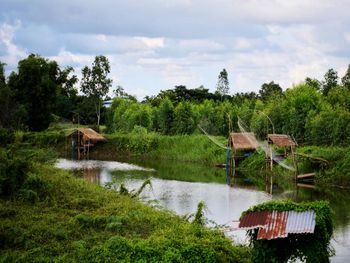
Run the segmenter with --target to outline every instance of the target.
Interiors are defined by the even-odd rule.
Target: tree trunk
[[[100,116],[101,104],[100,99],[96,105],[95,104],[96,109],[97,121],[97,126],[99,130],[100,120]]]

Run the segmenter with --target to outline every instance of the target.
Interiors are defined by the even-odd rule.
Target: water
[[[235,186],[231,187],[225,184],[225,171],[220,169],[185,163],[169,162],[158,162],[136,160],[125,162],[91,160],[87,161],[72,161],[61,158],[56,165],[58,168],[73,170],[76,175],[97,184],[104,185],[112,181],[117,188],[122,182],[129,190],[139,188],[146,178],[151,178],[152,188],[147,187],[140,197],[146,202],[171,210],[180,215],[187,215],[195,212],[200,201],[204,201],[207,207],[206,217],[217,224],[234,227],[235,221],[239,219],[241,213],[253,205],[274,199],[281,199],[290,198],[296,201],[319,200],[329,200],[331,206],[335,213],[335,229],[332,244],[336,251],[336,256],[331,258],[331,262],[347,262],[350,257],[350,192],[332,188],[326,189],[293,189],[293,184],[276,181],[272,195],[265,192],[265,185],[256,186],[252,184],[246,184],[241,180],[235,181]],[[228,233],[237,243],[246,243],[245,231],[233,231]]]

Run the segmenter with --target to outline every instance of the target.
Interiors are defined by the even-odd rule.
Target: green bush
[[[44,200],[50,197],[50,194],[52,189],[52,185],[48,182],[46,181],[36,174],[33,174],[29,173],[26,179],[21,188],[20,195],[23,199],[33,202],[37,201]]]
[[[23,134],[22,139],[23,142],[28,143],[41,147],[54,146],[61,142],[64,142],[65,138],[65,134],[63,131],[59,132],[55,131],[46,131],[44,132],[28,132]]]
[[[29,169],[31,165],[30,161],[24,157],[16,156],[8,150],[0,149],[0,196],[6,197],[11,196],[19,190],[22,186],[26,178]]]
[[[15,135],[13,131],[5,129],[0,128],[0,146],[5,146],[14,142],[15,140]]]

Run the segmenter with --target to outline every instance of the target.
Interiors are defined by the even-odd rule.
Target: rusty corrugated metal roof
[[[249,213],[245,215],[242,219],[239,224],[239,228],[252,229],[250,228],[262,227],[266,224],[266,220],[269,213],[269,211],[261,211],[259,212]]]
[[[287,237],[288,233],[286,231],[286,227],[288,216],[288,212],[282,212],[272,211],[272,213],[270,212],[267,218],[265,226],[261,228],[258,232],[257,239],[268,239],[282,238]]]
[[[316,214],[312,209],[308,211],[301,212],[289,211],[285,211],[281,212],[277,211],[268,211],[250,212],[245,215],[240,222],[239,228],[246,229],[252,229],[257,228],[259,229],[257,239],[268,239],[283,238],[288,236],[288,234],[314,233],[315,226],[315,222]]]
[[[295,141],[288,135],[282,134],[268,134],[268,141],[275,145],[279,147],[295,147],[296,145]]]
[[[258,143],[254,134],[255,133],[244,132],[246,133],[231,133],[230,135],[229,142],[230,140],[230,145],[233,149],[240,150],[254,150],[258,147]]]

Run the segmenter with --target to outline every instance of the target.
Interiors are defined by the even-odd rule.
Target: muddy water
[[[206,218],[219,225],[234,226],[234,221],[239,219],[241,213],[253,205],[274,199],[281,199],[290,198],[296,201],[319,200],[329,200],[332,208],[335,212],[335,231],[332,243],[337,255],[331,258],[331,262],[349,262],[350,254],[350,192],[333,189],[296,189],[290,184],[275,184],[266,188],[273,192],[265,193],[265,186],[256,186],[248,182],[238,181],[231,187],[225,184],[225,171],[220,169],[204,167],[199,165],[169,162],[131,161],[125,162],[92,160],[86,161],[75,161],[60,159],[55,166],[60,168],[71,170],[77,175],[93,183],[104,185],[111,182],[116,189],[123,183],[129,190],[139,188],[146,178],[151,178],[153,188],[146,188],[141,197],[145,202],[171,210],[180,215],[195,213],[198,202],[204,201],[207,207]],[[245,231],[233,231],[228,233],[236,242],[246,243]]]

